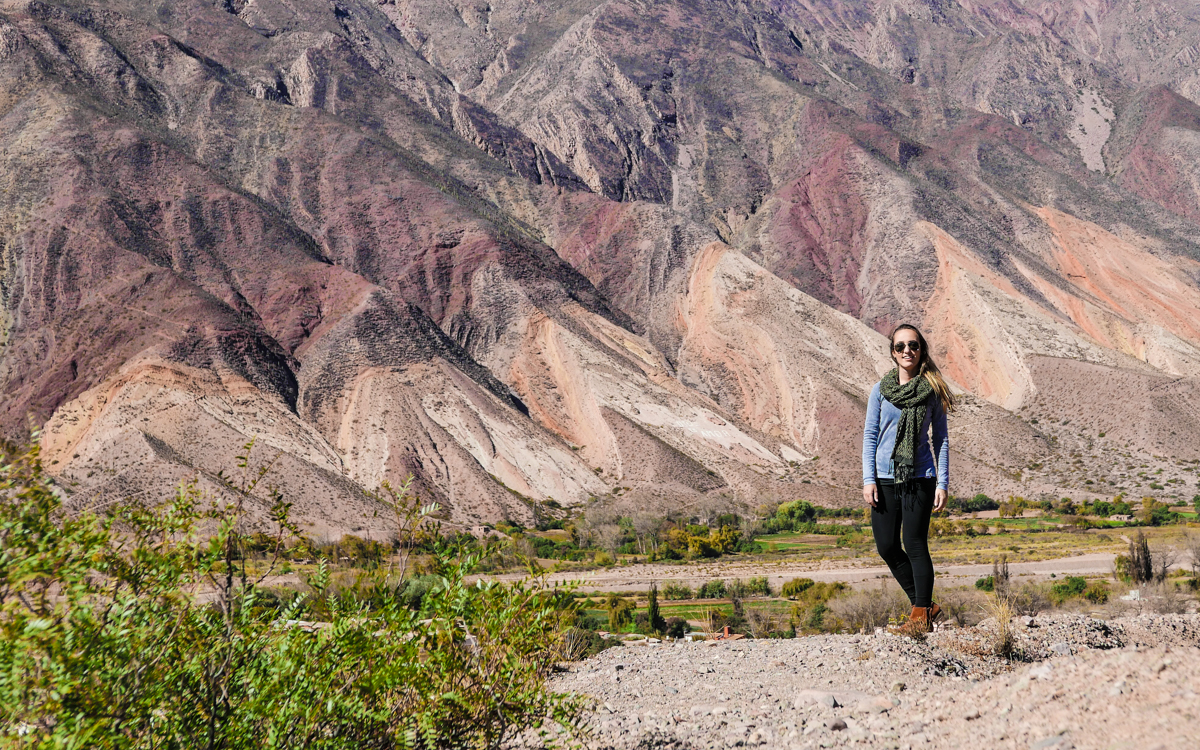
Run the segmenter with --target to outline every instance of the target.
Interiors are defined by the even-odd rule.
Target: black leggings
[[[915,479],[918,490],[918,501],[912,510],[904,510],[894,484],[881,481],[877,483],[878,499],[871,515],[873,532],[877,550],[908,597],[914,607],[927,607],[931,605],[934,580],[934,572],[928,545],[928,537],[936,480],[932,478]]]

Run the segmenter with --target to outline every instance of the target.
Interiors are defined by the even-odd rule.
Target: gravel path
[[[921,642],[894,635],[832,635],[783,640],[628,645],[608,650],[556,677],[554,688],[587,694],[597,700],[592,747],[616,749],[757,747],[764,748],[1013,748],[1039,750],[1078,748],[1200,748],[1200,615],[1145,615],[1106,622],[1078,615],[1053,615],[1016,623],[1018,647],[1024,656],[1013,664],[986,654],[993,621],[963,630],[943,629]]]

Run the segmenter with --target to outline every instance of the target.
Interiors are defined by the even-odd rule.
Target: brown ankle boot
[[[897,626],[888,627],[890,632],[915,638],[923,638],[925,634],[930,631],[929,608],[918,607],[914,606],[907,622]]]

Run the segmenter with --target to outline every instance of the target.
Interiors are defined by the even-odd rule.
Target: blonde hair
[[[919,375],[923,376],[928,381],[946,413],[953,412],[956,400],[948,385],[942,376],[938,367],[930,355],[927,342],[920,330],[911,324],[904,323],[895,327],[890,334],[888,350],[890,358],[895,362],[893,346],[896,334],[902,330],[912,330],[916,335],[920,346]]]

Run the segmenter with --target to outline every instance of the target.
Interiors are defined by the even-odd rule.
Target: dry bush
[[[935,600],[941,607],[946,616],[948,621],[960,627],[967,627],[977,622],[981,604],[981,594],[975,590],[962,587],[950,589],[940,589],[935,594]]]
[[[903,618],[909,611],[911,606],[902,592],[898,589],[881,582],[880,589],[876,591],[860,591],[832,599],[828,603],[829,610],[846,629],[859,632],[872,632],[874,628],[886,626],[890,620]]]
[[[1200,533],[1186,532],[1184,537],[1185,543],[1185,549],[1190,559],[1190,565],[1194,578],[1200,579]]]
[[[1014,611],[1008,599],[1002,596],[993,595],[985,599],[983,607],[985,615],[993,619],[995,623],[994,629],[991,633],[991,649],[993,654],[1004,658],[1010,658],[1015,650],[1015,637],[1012,622]]]
[[[780,611],[764,607],[751,607],[746,609],[746,624],[751,636],[756,639],[769,638],[790,637],[794,632],[791,623],[790,613],[786,611]]]
[[[1041,612],[1050,608],[1051,602],[1044,586],[1030,582],[1025,582],[1019,586],[1009,585],[1007,595],[1003,597],[1015,615],[1035,616]]]
[[[1010,583],[1010,575],[1006,555],[998,559],[994,559],[993,566],[993,590],[997,596],[1004,597],[1008,595]],[[1003,525],[1001,525],[1000,529],[1004,529]]]
[[[1143,586],[1140,593],[1140,602],[1143,609],[1159,614],[1183,614],[1187,612],[1190,602],[1190,598],[1180,591],[1172,581],[1163,581]]]

